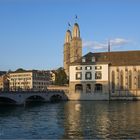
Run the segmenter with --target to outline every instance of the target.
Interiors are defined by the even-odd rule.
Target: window
[[[76,80],[81,80],[82,78],[82,72],[77,72],[76,75]]]
[[[83,86],[81,84],[77,84],[76,86],[75,84],[75,92],[81,93],[82,91],[83,93]]]
[[[95,84],[95,92],[102,92],[102,87],[103,89],[102,85],[103,84]]]
[[[101,70],[102,68],[102,66],[95,66],[95,70]]]
[[[76,67],[76,70],[82,70],[82,67],[78,66],[80,67]]]
[[[94,62],[96,61],[95,57],[92,57],[91,61]]]
[[[132,87],[132,73],[133,72],[129,71],[129,89],[133,88]]]
[[[95,79],[102,79],[102,75],[101,71],[96,71],[95,74]]]
[[[93,68],[91,66],[87,66],[86,65],[85,70],[91,70]]]
[[[82,60],[82,62],[86,62],[86,58],[83,57]]]
[[[86,80],[91,80],[92,79],[92,75],[91,72],[86,72],[85,77]]]
[[[120,78],[120,90],[123,90],[124,88],[123,75],[123,71],[121,71]]]

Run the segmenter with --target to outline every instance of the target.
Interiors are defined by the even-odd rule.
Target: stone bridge
[[[46,102],[53,101],[58,101],[62,100],[60,101],[68,100],[68,98],[63,91],[55,91],[39,92],[33,92],[29,91],[31,92],[1,92],[0,95],[0,103],[16,104],[19,105],[25,104],[26,102],[35,101],[42,101]]]

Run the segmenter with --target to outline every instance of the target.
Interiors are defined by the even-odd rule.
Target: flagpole
[[[71,25],[69,21],[68,24],[68,30],[70,30]]]
[[[79,16],[75,15],[75,23],[77,23],[78,17]]]
[[[109,47],[111,47],[110,44],[110,40],[108,40],[108,51],[109,53],[111,48]]]

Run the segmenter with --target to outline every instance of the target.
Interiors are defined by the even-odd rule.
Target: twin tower
[[[80,37],[80,32],[79,25],[76,23],[75,23],[72,31],[72,35],[70,30],[67,30],[65,38],[64,49],[64,69],[68,77],[69,77],[69,67],[72,62],[74,62],[82,57],[82,41]]]

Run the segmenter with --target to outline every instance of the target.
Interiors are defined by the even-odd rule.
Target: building
[[[69,69],[70,63],[71,63],[81,58],[82,56],[82,41],[80,37],[80,32],[79,25],[76,23],[75,22],[73,29],[72,34],[71,36],[71,31],[69,30],[67,30],[65,38],[64,49],[64,69],[68,77],[69,77]]]
[[[69,63],[66,63],[66,59],[64,59],[64,67],[69,77],[69,93],[68,95],[70,100],[94,100],[127,99],[140,99],[140,51],[131,51],[105,52],[93,53],[91,52],[81,57],[81,51],[76,52],[75,50],[75,54],[71,56],[74,59],[70,59]],[[72,41],[73,40],[67,39],[70,35],[70,31],[67,31],[66,36],[66,43],[69,43],[69,47],[73,47],[73,51],[78,46],[79,50],[83,47],[81,45],[80,33],[79,36],[79,44],[70,46]],[[80,31],[78,26],[78,30]],[[74,57],[74,55],[76,56],[78,57]],[[68,53],[63,53],[66,54]]]
[[[80,95],[79,99],[84,94],[88,95],[91,99],[94,99],[96,94],[96,100],[97,99],[103,99],[119,97],[136,97],[140,96],[140,51],[124,51],[120,52],[111,52],[93,53],[89,53],[77,61],[71,63],[70,68],[70,93],[73,94],[80,94]],[[91,98],[91,93],[94,97]]]
[[[8,74],[4,74],[0,76],[0,91],[9,91],[9,75]]]
[[[50,82],[51,84],[55,84],[56,76],[56,72],[57,71],[54,70],[50,71]]]
[[[48,72],[44,71],[33,70],[25,71],[27,70],[23,70],[21,71],[17,71],[9,73],[10,83],[10,90],[13,91],[31,91],[29,90],[36,91],[46,91],[47,89],[47,87],[50,82],[49,77],[50,79]]]

